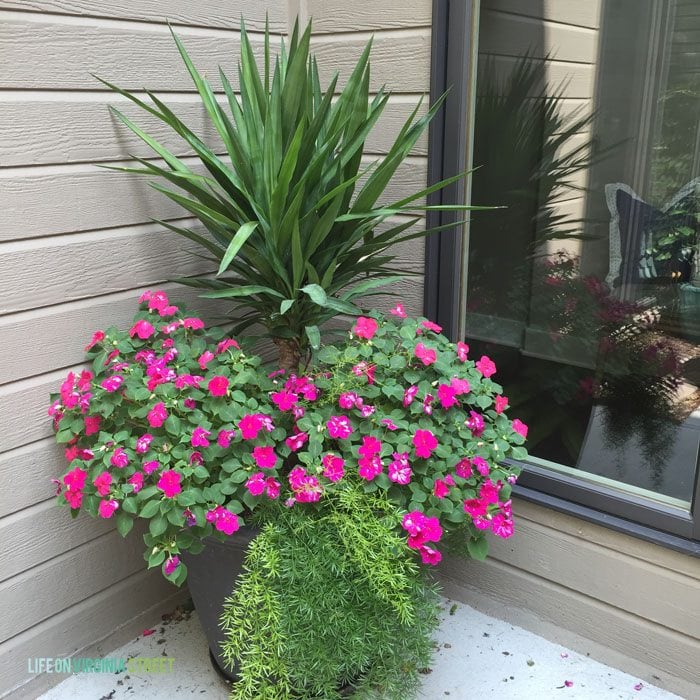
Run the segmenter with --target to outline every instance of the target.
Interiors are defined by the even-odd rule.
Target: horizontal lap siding
[[[169,16],[201,69],[214,76],[218,64],[226,65],[235,83],[240,11],[246,14],[255,49],[260,56],[266,8],[273,31],[287,31],[287,2],[240,1],[235,8],[223,0],[183,3],[172,0],[126,0],[117,4],[88,0],[2,2],[0,18],[0,134],[0,200],[4,206],[0,230],[0,477],[3,487],[0,502],[0,697],[17,687],[15,697],[26,697],[60,680],[60,676],[34,677],[27,674],[27,658],[103,652],[98,643],[104,638],[128,640],[142,628],[144,611],[153,616],[176,604],[185,594],[163,580],[159,572],[145,572],[140,534],[123,541],[110,521],[95,521],[84,515],[73,521],[66,510],[56,508],[52,480],[66,468],[61,448],[54,444],[46,411],[49,391],[55,391],[68,368],[79,368],[84,359],[83,347],[96,328],[126,325],[133,315],[136,298],[143,288],[162,286],[210,321],[227,310],[224,305],[198,300],[196,291],[163,284],[166,279],[211,269],[151,218],[175,218],[191,226],[187,213],[150,188],[145,179],[98,169],[97,164],[125,165],[130,154],[154,156],[108,113],[107,104],[117,104],[164,140],[179,155],[188,156],[188,149],[124,100],[100,87],[89,72],[134,89],[155,88],[215,149],[219,147],[170,36],[163,17]],[[399,103],[397,115],[409,107]]]
[[[66,93],[45,91],[36,93],[0,92],[0,132],[3,136],[3,148],[0,157],[0,177],[4,168],[16,166],[95,162],[114,164],[131,156],[153,157],[153,151],[110,114],[106,104],[112,104],[179,157],[189,154],[188,146],[164,124],[118,95],[99,92]],[[419,96],[398,94],[391,97],[386,109],[366,143],[367,153],[385,153],[405,120],[417,105]],[[223,152],[223,147],[206,115],[205,110],[197,96],[184,93],[159,93],[160,97],[192,131],[202,137],[219,152]],[[415,154],[427,155],[427,135],[416,144]],[[428,108],[423,104],[418,114],[422,117]]]

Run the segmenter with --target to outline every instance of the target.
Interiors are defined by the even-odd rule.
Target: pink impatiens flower
[[[264,427],[262,418],[260,414],[245,414],[240,420],[238,425],[241,432],[242,439],[247,440],[252,440],[257,438],[258,434]]]
[[[433,451],[438,447],[438,440],[430,430],[418,429],[415,433],[412,441],[415,448],[416,456],[423,458],[430,458]]]
[[[497,369],[495,364],[487,355],[483,355],[475,364],[478,371],[486,378],[491,376],[496,373]]]
[[[245,484],[251,494],[257,496],[266,493],[267,497],[273,500],[279,498],[280,488],[280,483],[272,477],[266,477],[262,471],[251,475]]]
[[[338,403],[341,408],[348,410],[354,408],[359,398],[355,392],[344,392],[339,395],[338,399]]]
[[[142,489],[144,481],[144,474],[141,472],[136,472],[126,481],[133,486],[133,492],[138,493]]]
[[[355,376],[366,376],[367,380],[369,384],[374,384],[375,379],[376,365],[369,365],[367,362],[363,361],[352,367],[352,371]]]
[[[285,443],[293,452],[299,451],[308,440],[308,434],[305,432],[299,431],[285,439]]]
[[[230,348],[241,349],[237,341],[231,338],[227,338],[217,343],[216,354],[220,354],[226,351]]]
[[[462,362],[464,362],[467,360],[469,349],[469,345],[461,341],[457,343],[457,349],[456,351],[458,359]]]
[[[512,427],[514,431],[522,436],[522,437],[527,438],[528,430],[528,426],[517,418],[512,421]]]
[[[297,466],[291,470],[288,477],[290,486],[294,492],[295,500],[299,502],[316,502],[320,500],[323,489],[316,477],[309,475],[303,467]]]
[[[78,509],[82,501],[82,489],[84,488],[88,472],[78,467],[66,473],[63,478],[63,483],[65,487],[63,494],[65,499],[73,509]]]
[[[148,412],[147,417],[150,426],[156,428],[161,427],[167,418],[168,417],[168,413],[163,402],[159,402]]]
[[[278,458],[272,446],[258,446],[253,449],[252,455],[258,467],[268,469],[273,468],[277,465]]]
[[[330,417],[326,424],[330,437],[334,439],[347,439],[353,431],[350,421],[346,416],[330,416]]]
[[[204,322],[198,318],[185,318],[183,321],[183,325],[186,329],[195,330],[202,330],[205,326]]]
[[[456,397],[456,390],[450,385],[440,384],[438,388],[438,395],[442,408],[446,409],[459,404],[459,402]]]
[[[101,517],[107,519],[111,518],[115,511],[119,508],[119,504],[117,500],[113,499],[107,500],[101,500],[98,507],[98,512]]]
[[[481,476],[488,476],[490,472],[490,469],[487,461],[482,457],[478,455],[472,458],[472,464],[477,470]]]
[[[468,458],[464,458],[458,462],[455,466],[455,473],[460,477],[466,479],[470,478],[472,475],[472,462]]]
[[[418,550],[421,557],[422,563],[431,565],[435,566],[440,562],[442,558],[442,554],[437,550],[432,548],[427,545],[422,545]]]
[[[298,403],[299,396],[295,393],[284,390],[282,391],[271,393],[271,398],[279,410],[284,412],[292,409]]]
[[[323,476],[333,482],[339,481],[344,475],[344,466],[345,462],[342,458],[331,453],[325,454],[322,461],[324,469]]]
[[[436,362],[437,357],[436,350],[428,348],[422,343],[418,343],[415,348],[414,354],[426,367]]]
[[[245,484],[249,492],[254,496],[259,496],[265,493],[273,501],[280,496],[280,482],[276,479],[270,476],[266,477],[262,472],[256,472],[255,474],[251,474]]]
[[[501,513],[497,513],[491,520],[491,528],[494,534],[502,539],[506,539],[512,536],[514,531],[514,525],[512,520]]]
[[[101,416],[84,416],[85,430],[85,435],[89,436],[95,433],[99,432],[101,420]]]
[[[378,328],[378,324],[376,320],[372,318],[364,317],[360,316],[352,330],[357,337],[369,340],[373,338]]]
[[[395,307],[391,309],[389,313],[399,318],[405,319],[407,316],[403,304],[397,303]]]
[[[403,404],[404,408],[409,406],[411,404],[418,392],[418,386],[414,385],[409,387],[404,391]]]
[[[217,375],[210,379],[207,385],[208,390],[212,396],[217,397],[226,396],[230,383],[228,378],[221,375]]]
[[[359,454],[364,457],[371,457],[381,452],[382,444],[380,440],[373,436],[364,436],[362,444],[358,449]]]
[[[93,481],[97,494],[101,496],[105,496],[109,493],[112,481],[112,477],[110,473],[106,471],[104,471],[97,476]]]
[[[114,450],[114,451],[110,458],[110,464],[115,467],[120,468],[126,467],[129,463],[129,459],[123,448],[119,447]]]
[[[412,511],[404,515],[402,522],[402,527],[408,534],[408,546],[414,549],[420,549],[427,541],[438,542],[442,536],[443,532],[437,517],[429,517],[420,511]]]
[[[207,430],[200,426],[197,426],[193,431],[191,439],[191,445],[194,447],[207,447],[211,444],[207,438],[211,434],[209,430]]]
[[[508,405],[508,397],[500,395],[496,395],[495,400],[495,410],[497,414],[501,414],[505,409]]]
[[[240,525],[237,515],[222,506],[219,506],[207,512],[205,517],[208,522],[213,523],[216,530],[223,532],[228,535],[231,535],[239,529]]]
[[[358,471],[358,475],[365,480],[370,481],[377,477],[383,470],[383,464],[381,458],[376,454],[370,457],[361,457],[358,461],[359,468]]]
[[[180,565],[180,560],[177,555],[169,556],[166,560],[164,564],[164,572],[166,576],[172,575],[177,569]]]
[[[192,386],[196,389],[200,388],[199,387],[199,383],[205,378],[198,375],[190,374],[179,374],[175,379],[175,389],[183,389],[187,386]]]
[[[457,396],[469,393],[471,389],[469,381],[461,378],[453,377],[450,382],[450,386],[454,391]]]
[[[151,337],[155,332],[155,328],[147,321],[142,319],[136,322],[132,327],[129,332],[130,337],[138,336],[140,339],[145,340]]]
[[[387,430],[394,431],[398,430],[398,426],[390,419],[389,418],[385,418],[381,420],[381,424],[385,426]]]
[[[123,376],[117,375],[112,375],[101,382],[100,386],[109,393],[112,393],[118,390],[121,386],[124,380]]]
[[[449,487],[445,480],[439,479],[435,479],[433,487],[433,495],[438,498],[441,499],[445,498],[449,493]]]
[[[483,432],[485,428],[485,423],[482,415],[479,413],[472,410],[470,412],[470,416],[465,422],[465,426],[469,428],[475,437],[480,437]]]
[[[146,474],[150,474],[160,468],[160,463],[156,460],[150,460],[150,461],[143,463],[143,470]]]
[[[408,453],[395,453],[392,454],[393,458],[388,467],[388,476],[389,480],[400,485],[406,485],[411,482],[412,472],[408,459]]]
[[[105,339],[105,334],[102,330],[98,330],[93,334],[92,338],[89,343],[85,347],[86,352],[90,350],[97,344],[101,342]]]
[[[429,320],[425,320],[421,322],[421,326],[426,329],[434,332],[439,334],[442,330],[442,327],[435,323]]]
[[[135,450],[137,454],[143,454],[147,452],[151,443],[154,438],[154,436],[148,433],[146,433],[138,438],[136,441],[136,445]]]
[[[486,502],[479,499],[474,498],[465,500],[463,505],[464,511],[470,515],[474,519],[486,515],[488,509]]]
[[[181,474],[173,470],[164,470],[157,484],[157,488],[163,491],[164,495],[169,498],[173,498],[182,491],[181,483]]]
[[[219,431],[217,438],[217,444],[222,448],[227,448],[230,446],[231,440],[235,435],[235,430],[229,430],[223,429]]]
[[[258,472],[251,475],[246,481],[245,485],[249,492],[254,496],[259,496],[265,491],[265,476],[263,472]]]
[[[207,350],[198,358],[198,362],[199,366],[202,371],[206,370],[208,363],[213,360],[215,356],[212,352]]]

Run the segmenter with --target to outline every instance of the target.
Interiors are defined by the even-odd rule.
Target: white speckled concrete
[[[420,696],[421,700],[470,700],[474,698],[508,700],[548,700],[555,697],[564,700],[677,700],[678,696],[644,683],[640,690],[634,690],[640,680],[573,652],[562,648],[520,628],[482,614],[467,606],[446,601],[436,640],[438,647],[430,673],[426,674]],[[205,641],[195,614],[170,622],[154,621],[154,634],[140,637],[109,654],[110,657],[173,657],[172,673],[83,673],[70,677],[40,697],[44,700],[122,700],[128,698],[156,700],[171,700],[182,698],[202,698],[221,700],[227,699],[227,684],[219,678],[210,665]],[[565,680],[574,684],[567,688]]]

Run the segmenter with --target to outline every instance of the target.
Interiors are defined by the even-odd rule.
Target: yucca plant
[[[225,147],[225,155],[217,154],[158,97],[147,90],[150,104],[131,92],[103,80],[102,82],[166,124],[185,141],[203,163],[206,174],[196,172],[114,107],[112,111],[134,134],[146,143],[165,163],[135,157],[141,166],[117,169],[157,177],[152,186],[198,218],[205,230],[195,230],[159,220],[162,226],[201,245],[217,272],[176,281],[208,290],[204,297],[237,300],[246,313],[236,312],[234,333],[260,323],[279,348],[281,367],[296,367],[309,348],[319,346],[321,325],[337,314],[359,314],[358,300],[397,280],[397,274],[412,274],[395,268],[391,245],[426,235],[446,227],[422,228],[424,211],[453,206],[423,206],[423,198],[462,177],[452,177],[390,204],[377,204],[388,184],[441,105],[442,97],[420,118],[418,105],[401,129],[387,154],[362,170],[364,142],[388,103],[389,93],[381,88],[373,98],[370,94],[370,40],[342,90],[338,90],[338,74],[322,89],[316,59],[309,51],[311,22],[302,33],[296,23],[287,47],[282,39],[279,55],[271,62],[269,29],[265,31],[261,73],[250,41],[242,21],[238,95],[223,70],[218,71],[224,94],[217,100],[213,84],[198,72],[178,36],[172,34],[209,117]]]

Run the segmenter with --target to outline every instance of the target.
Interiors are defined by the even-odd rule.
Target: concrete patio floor
[[[473,698],[498,698],[502,700],[544,700],[559,698],[570,700],[632,699],[639,700],[672,700],[680,697],[572,651],[565,649],[523,629],[485,615],[466,605],[444,600],[440,627],[436,636],[436,653],[430,671],[426,673],[419,696],[420,700],[469,700]],[[201,698],[226,700],[229,686],[219,677],[210,664],[205,640],[195,612],[179,609],[164,620],[156,620],[147,633],[106,655],[113,658],[165,658],[164,672],[79,673],[68,678],[41,696],[41,700],[119,700],[126,699],[173,700],[177,698]],[[166,670],[172,658],[172,671]]]

